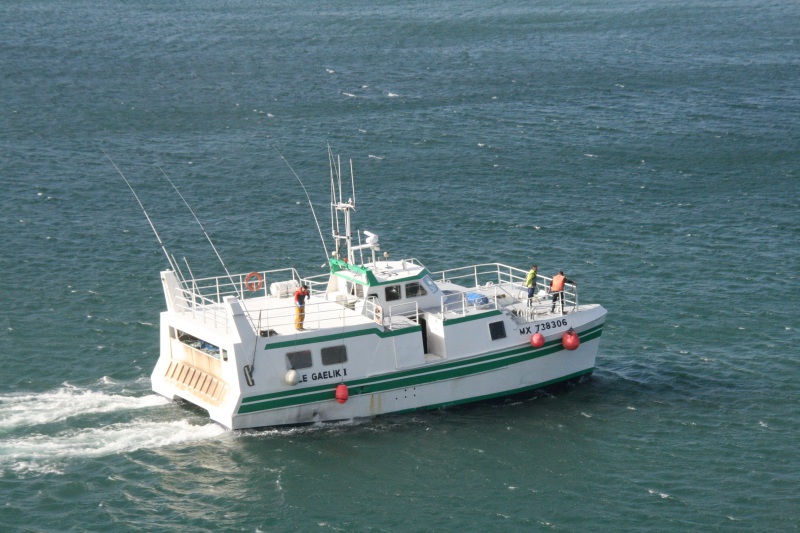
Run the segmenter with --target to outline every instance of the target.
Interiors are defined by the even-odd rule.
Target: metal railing
[[[380,325],[389,329],[398,329],[414,325],[394,321],[392,316],[416,317],[419,312],[417,304],[404,303],[386,308],[380,305],[377,299],[363,299],[354,297],[331,302],[307,303],[305,307],[304,325],[317,329],[343,327],[348,317],[354,316],[350,313],[356,313],[369,319]],[[249,312],[252,322],[258,330],[265,331],[294,325],[296,314],[294,306],[276,308],[269,307],[250,309]]]
[[[215,277],[194,279],[188,279],[183,282],[186,290],[220,304],[225,296],[236,296],[243,299],[254,297],[269,296],[270,285],[275,282],[294,280],[298,285],[302,284],[303,280],[294,268],[280,269],[254,272]],[[250,290],[255,286],[256,290]]]
[[[527,299],[526,289],[524,284],[528,271],[500,263],[488,263],[455,268],[432,273],[432,277],[442,282],[447,282],[485,293],[492,285],[513,286],[518,288],[517,294],[510,294],[520,299]],[[467,293],[462,293],[461,299],[456,301],[442,297],[442,312],[460,310],[463,314],[470,306],[475,307],[472,303],[467,301]],[[564,288],[563,295],[563,309],[578,308],[578,293],[576,285],[567,283]],[[537,292],[548,291],[553,278],[537,274]],[[495,289],[491,303],[497,308],[498,289]]]
[[[480,293],[464,292],[455,292],[450,294],[446,294],[440,297],[440,310],[442,317],[449,313],[456,313],[462,316],[466,315],[469,310],[496,309],[499,307],[498,302],[497,288],[495,286],[492,296]]]
[[[275,330],[290,326],[294,327],[296,316],[294,305],[275,308],[266,307],[248,310],[252,322],[259,331]],[[336,327],[344,324],[347,314],[346,308],[342,306],[332,307],[322,303],[306,303],[303,327],[325,328]]]
[[[227,313],[223,305],[219,302],[201,295],[200,293],[189,290],[178,288],[173,299],[176,311],[183,312],[191,314],[192,318],[202,320],[202,322],[216,328],[223,328],[227,333],[229,330],[227,319]]]
[[[176,309],[217,328],[229,329],[227,312],[222,300],[227,296],[235,296],[241,299],[260,297],[271,297],[270,286],[277,282],[290,282],[294,285],[307,284],[313,294],[327,290],[328,273],[302,279],[293,267],[252,273],[184,280],[182,288],[177,289],[173,299]],[[439,282],[449,282],[467,290],[446,294],[440,298],[441,313],[455,312],[463,316],[471,309],[497,309],[504,306],[499,300],[510,295],[517,301],[526,299],[524,283],[528,271],[498,263],[488,263],[439,271],[430,275]],[[371,299],[364,300],[353,297],[338,301],[341,307],[324,307],[320,304],[307,304],[306,316],[318,327],[333,327],[343,324],[346,317],[345,309],[355,310],[385,327],[404,327],[391,321],[392,316],[416,317],[419,313],[418,303],[409,302],[393,305],[385,309]],[[262,330],[294,324],[294,307],[271,308],[246,308],[252,326]],[[565,284],[562,301],[563,309],[577,308],[578,301],[577,287],[573,284]],[[538,291],[548,291],[552,277],[537,276]],[[416,259],[405,259],[408,264],[421,265]],[[359,310],[359,302],[364,302]]]
[[[451,282],[460,285],[469,285],[470,282],[474,288],[494,284],[510,283],[517,282],[524,283],[527,272],[521,269],[498,263],[488,263],[456,268],[432,273],[433,278],[438,278],[443,282]]]
[[[260,271],[224,276],[190,279],[183,280],[182,287],[176,288],[173,300],[177,312],[188,313],[194,319],[229,332],[230,328],[228,321],[227,310],[223,303],[225,296],[234,296],[243,300],[247,298],[266,297],[270,295],[271,283],[293,281],[298,285],[302,283],[302,279],[294,268],[272,270]],[[251,324],[255,325],[251,314]]]

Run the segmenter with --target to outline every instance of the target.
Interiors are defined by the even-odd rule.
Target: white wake
[[[224,428],[216,424],[193,425],[187,420],[170,420],[156,419],[152,413],[139,412],[148,408],[170,405],[170,400],[151,393],[143,396],[128,395],[118,392],[124,389],[122,384],[103,380],[97,387],[117,389],[111,392],[81,388],[66,384],[57,390],[40,393],[23,393],[0,395],[0,477],[9,472],[20,474],[60,473],[70,460],[133,452],[143,449],[155,449],[212,439],[227,432]],[[120,417],[108,416],[108,423],[98,422],[105,417],[90,418],[93,414],[119,413],[133,419],[120,422]]]
[[[98,428],[89,428],[77,430],[70,430],[54,435],[34,434],[18,438],[0,440],[0,472],[10,470],[19,474],[32,473],[60,473],[65,463],[72,459],[99,457],[123,453],[128,453],[143,449],[155,449],[212,439],[226,433],[225,429],[216,424],[210,423],[200,426],[193,425],[185,420],[166,422],[142,421],[113,424]]]
[[[68,385],[51,392],[4,395],[0,396],[0,429],[39,425],[62,421],[77,416],[84,416],[88,414],[135,410],[168,404],[169,400],[160,396],[152,394],[140,397],[94,391],[86,389],[80,389]]]

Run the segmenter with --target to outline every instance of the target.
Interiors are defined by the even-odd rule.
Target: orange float
[[[346,402],[349,396],[348,388],[344,383],[340,383],[336,389],[335,398],[338,403],[342,404]]]
[[[574,350],[578,348],[580,344],[580,339],[578,335],[571,327],[568,331],[563,334],[562,339],[562,344],[566,350]]]
[[[530,342],[531,344],[534,348],[539,348],[543,346],[545,342],[545,337],[540,333],[536,333],[531,336]]]

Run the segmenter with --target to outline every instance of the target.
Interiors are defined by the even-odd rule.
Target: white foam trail
[[[152,394],[141,397],[137,397],[84,390],[68,386],[52,392],[33,394],[0,395],[0,429],[24,426],[33,426],[61,421],[72,417],[90,414],[141,409],[169,403],[168,399]]]
[[[76,430],[56,435],[33,435],[20,438],[0,441],[0,470],[12,470],[19,473],[31,472],[40,473],[57,473],[61,471],[61,466],[69,459],[99,457],[122,453],[128,453],[143,449],[154,449],[211,439],[223,434],[227,431],[217,424],[211,423],[201,426],[190,425],[186,420],[168,422],[139,421],[128,423],[114,424],[100,428],[91,428]]]

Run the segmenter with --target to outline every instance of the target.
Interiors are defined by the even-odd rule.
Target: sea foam
[[[77,430],[70,430],[54,435],[34,434],[19,438],[0,441],[0,472],[11,470],[18,474],[33,473],[61,473],[64,465],[71,459],[98,457],[122,453],[129,453],[144,449],[154,449],[211,439],[223,434],[227,431],[217,424],[211,423],[200,426],[193,425],[185,420],[162,422],[140,420],[128,423],[113,424],[98,428],[89,428]]]
[[[40,425],[62,421],[70,418],[89,414],[133,410],[168,404],[169,400],[160,396],[152,394],[140,397],[100,392],[67,385],[54,391],[39,393],[0,395],[0,429]]]

